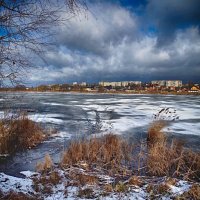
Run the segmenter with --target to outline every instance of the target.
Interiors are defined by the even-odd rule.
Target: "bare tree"
[[[57,26],[66,19],[62,18],[62,12],[68,12],[71,17],[77,14],[83,7],[86,8],[85,2],[81,0],[22,0],[0,0],[0,87],[6,83],[11,84],[9,83],[15,84],[21,81],[22,74],[24,70],[32,66],[30,55],[34,55],[41,56],[45,49],[50,43],[50,38],[53,34],[52,30]]]

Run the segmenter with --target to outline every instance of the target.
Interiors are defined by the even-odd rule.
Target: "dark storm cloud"
[[[149,0],[145,10],[145,20],[147,20],[150,24],[154,25],[158,32],[158,43],[162,45],[171,42],[175,37],[176,31],[179,29],[184,29],[193,26],[200,26],[200,10],[199,12],[200,5],[200,1],[198,0]]]
[[[90,10],[87,14],[82,13],[76,18],[72,18],[67,25],[62,26],[57,36],[57,42],[56,51],[50,51],[46,53],[46,58],[48,65],[41,66],[41,71],[33,70],[30,79],[33,82],[60,83],[78,81],[97,82],[102,80],[109,81],[136,80],[148,81],[154,79],[181,79],[186,81],[191,80],[198,81],[200,77],[200,38],[198,22],[199,15],[196,9],[198,6],[198,1],[190,0],[191,6],[186,0],[178,1],[166,0],[160,1],[156,0],[152,0],[143,5],[145,13],[141,16],[121,4],[106,3],[90,4]],[[151,26],[154,25],[156,30],[154,34],[144,31],[146,27]],[[163,39],[167,42],[160,44]],[[184,6],[179,2],[185,2]],[[148,19],[143,18],[148,15]]]

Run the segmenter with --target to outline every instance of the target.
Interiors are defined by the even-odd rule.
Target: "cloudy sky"
[[[45,55],[46,63],[39,62],[35,61],[36,68],[30,72],[26,81],[31,84],[70,83],[74,81],[82,82],[83,81],[89,82],[110,81],[137,80],[146,81],[157,79],[180,79],[185,82],[189,81],[200,82],[200,1],[198,0],[114,0],[87,0],[88,10],[86,13],[82,13],[68,21],[57,30],[56,39],[56,46],[54,50],[48,50]],[[67,13],[62,15],[68,15]]]

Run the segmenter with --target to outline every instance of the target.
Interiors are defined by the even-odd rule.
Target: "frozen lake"
[[[172,121],[166,129],[167,134],[171,137],[180,138],[185,140],[187,146],[194,147],[192,148],[200,150],[200,100],[199,96],[178,96],[170,95],[166,96],[160,95],[123,95],[101,94],[55,93],[0,93],[0,115],[3,115],[3,111],[8,109],[15,110],[30,110],[29,115],[31,119],[59,130],[56,135],[37,147],[29,151],[19,153],[13,157],[8,159],[1,163],[0,170],[10,174],[16,174],[21,171],[29,169],[33,170],[37,161],[43,158],[46,153],[50,153],[56,162],[60,159],[61,153],[71,139],[84,136],[90,136],[95,133],[100,134],[113,132],[113,133],[122,135],[130,140],[139,140],[145,137],[149,125],[153,120],[153,115],[163,108],[169,108],[176,111],[176,115],[180,118],[178,120]]]

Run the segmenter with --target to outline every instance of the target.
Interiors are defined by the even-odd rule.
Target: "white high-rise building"
[[[182,81],[180,80],[153,80],[155,81],[151,81],[151,84],[160,86],[171,87],[182,87]]]
[[[178,80],[167,80],[166,83],[166,87],[182,87],[182,81]]]

